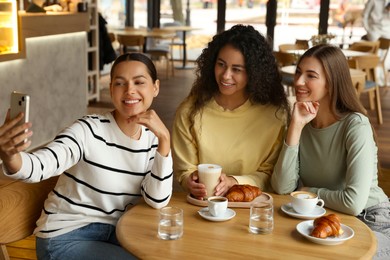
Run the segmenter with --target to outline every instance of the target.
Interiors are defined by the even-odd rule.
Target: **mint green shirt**
[[[377,164],[377,148],[370,123],[367,117],[358,113],[351,113],[329,127],[317,129],[308,124],[303,129],[299,145],[291,146],[284,144],[271,179],[272,188],[279,194],[288,194],[300,186],[309,187],[311,191],[318,194],[320,198],[324,200],[326,207],[348,214],[357,215],[364,209],[389,199],[378,185]]]

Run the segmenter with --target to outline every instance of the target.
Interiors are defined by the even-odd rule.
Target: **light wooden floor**
[[[175,77],[167,79],[161,78],[161,87],[159,96],[155,100],[153,106],[169,129],[171,129],[175,111],[179,103],[185,98],[189,91],[194,78],[194,74],[193,70],[175,70]],[[384,120],[384,124],[380,126],[376,123],[375,111],[369,111],[369,115],[372,123],[378,136],[379,152],[379,159],[383,170],[380,176],[380,185],[385,191],[388,196],[390,196],[390,89],[385,95],[382,90],[382,107]],[[36,259],[35,254],[35,239],[33,236],[24,240],[8,245],[7,248],[12,259]],[[106,87],[108,86],[108,75],[102,78],[102,97],[100,102],[91,103],[88,109],[88,113],[99,113],[111,110],[112,108],[108,91]],[[367,105],[367,98],[363,96],[362,99],[363,104]],[[163,70],[161,74],[164,78]]]

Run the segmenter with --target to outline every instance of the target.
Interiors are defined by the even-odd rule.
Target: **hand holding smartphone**
[[[11,93],[11,101],[10,118],[12,119],[16,117],[22,112],[24,113],[24,117],[22,121],[20,121],[18,125],[20,125],[29,121],[29,113],[30,99],[29,95],[22,93],[20,93],[15,91]],[[28,140],[26,139],[23,141],[25,142]]]

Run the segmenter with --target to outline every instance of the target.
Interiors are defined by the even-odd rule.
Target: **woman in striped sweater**
[[[119,56],[112,66],[111,75],[110,91],[115,110],[106,114],[85,116],[61,132],[50,144],[32,153],[22,152],[30,146],[31,141],[23,142],[25,138],[31,137],[31,130],[23,131],[32,127],[30,122],[17,127],[22,115],[10,120],[8,112],[6,121],[0,129],[0,156],[3,161],[3,169],[7,176],[27,182],[37,182],[60,174],[57,184],[46,200],[35,231],[37,238],[37,254],[39,259],[129,259],[133,257],[120,247],[115,234],[115,226],[121,215],[142,197],[152,208],[160,208],[168,204],[172,191],[172,162],[170,148],[170,135],[168,130],[155,112],[149,108],[159,91],[159,82],[155,68],[151,60],[142,54],[132,53]]]

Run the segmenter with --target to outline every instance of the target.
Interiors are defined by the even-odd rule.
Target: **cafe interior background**
[[[195,60],[212,36],[220,30],[238,23],[251,24],[265,35],[270,32],[266,25],[267,0],[182,0],[85,0],[88,5],[87,17],[75,14],[67,20],[59,21],[62,11],[77,12],[78,0],[25,0],[21,1],[11,0],[0,0],[0,4],[4,7],[7,3],[16,3],[16,8],[19,12],[19,27],[13,30],[20,33],[20,45],[16,53],[22,53],[26,57],[9,59],[6,53],[0,53],[0,77],[1,81],[0,110],[0,121],[4,121],[5,113],[9,105],[9,93],[14,90],[29,93],[35,105],[31,107],[31,114],[35,129],[32,147],[40,146],[48,141],[60,130],[87,112],[87,105],[99,99],[100,88],[105,86],[99,84],[102,79],[106,79],[111,65],[99,66],[98,56],[99,46],[96,35],[86,39],[85,31],[97,34],[97,12],[101,14],[107,22],[106,26],[108,31],[122,29],[126,26],[149,28],[159,26],[175,21],[195,28],[187,34],[187,55],[189,60]],[[276,21],[273,42],[275,51],[280,43],[293,43],[296,39],[310,40],[311,36],[318,35],[320,29],[335,37],[331,40],[338,44],[342,44],[358,40],[365,33],[359,18],[364,5],[365,0],[348,0],[348,9],[352,18],[348,24],[340,24],[337,19],[340,14],[340,5],[347,0],[329,0],[329,18],[324,29],[320,27],[321,0],[280,0],[271,2],[277,3]],[[5,32],[7,15],[1,15],[0,31]],[[173,52],[173,60],[181,60],[181,49],[175,48]],[[7,33],[0,33],[0,44],[9,41]],[[84,22],[86,27],[91,23],[91,28],[66,28],[78,23],[82,27]],[[46,14],[36,12],[38,8],[46,8]],[[113,46],[119,51],[117,42],[113,42]],[[47,15],[51,19],[43,22]],[[225,19],[221,19],[221,14],[225,14]],[[85,40],[89,45],[85,50]],[[218,8],[221,3],[226,4]],[[79,55],[84,52],[89,54]]]

